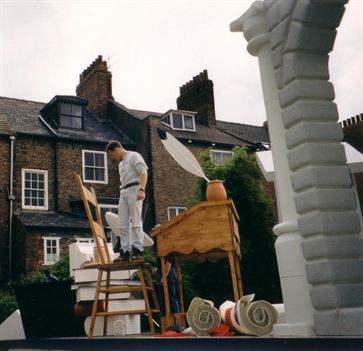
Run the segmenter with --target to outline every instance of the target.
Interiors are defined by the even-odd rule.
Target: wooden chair
[[[105,233],[95,192],[93,188],[89,190],[84,186],[79,175],[76,176],[81,198],[82,198],[98,254],[99,262],[93,264],[86,267],[98,269],[98,277],[96,287],[95,296],[92,309],[91,321],[88,335],[89,339],[93,337],[95,321],[97,316],[104,316],[103,335],[107,334],[107,317],[111,315],[147,314],[151,334],[155,333],[152,316],[152,312],[160,315],[160,309],[153,285],[150,271],[152,266],[141,259],[128,261],[113,262],[108,247]],[[142,292],[145,303],[145,310],[119,311],[108,311],[109,294],[135,292]],[[140,281],[140,285],[110,287],[111,272],[121,270],[137,270]],[[101,293],[105,293],[104,311],[98,311],[98,307]],[[154,305],[154,309],[151,309],[149,301],[148,293],[150,291]],[[106,279],[105,286],[102,286],[102,279],[104,271],[106,274]],[[93,217],[90,205],[92,205],[94,210],[96,219]]]

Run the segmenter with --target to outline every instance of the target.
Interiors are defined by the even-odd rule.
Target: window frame
[[[77,243],[92,243],[94,242],[93,238],[88,238],[76,237],[73,239],[75,239]]]
[[[47,211],[49,207],[48,196],[49,196],[48,189],[48,170],[32,169],[26,168],[22,168],[22,209],[31,210],[36,210]],[[25,202],[25,174],[26,172],[33,173],[40,173],[44,175],[44,206],[40,206],[26,205]]]
[[[60,237],[52,237],[44,236],[46,237],[42,237],[43,241],[43,265],[50,266],[48,265],[52,265],[59,261],[60,257]],[[55,262],[51,262],[47,260],[48,255],[46,251],[47,247],[46,242],[48,240],[56,240],[56,260]]]
[[[83,182],[86,183],[106,184],[108,184],[108,174],[107,153],[103,151],[94,150],[90,150],[82,149],[82,172]],[[104,165],[105,179],[104,181],[96,180],[86,180],[85,177],[85,171],[86,167],[85,162],[85,154],[87,153],[99,154],[103,154],[104,158]],[[93,167],[93,168],[97,168],[97,167]],[[102,167],[98,167],[100,169]]]
[[[161,119],[161,123],[167,126],[172,128],[174,130],[185,131],[194,132],[196,131],[195,122],[195,115],[192,113],[185,112],[176,110],[174,112],[174,110],[165,114]],[[174,121],[173,114],[178,114],[182,116],[182,128],[180,128],[174,127]],[[189,129],[185,128],[185,116],[192,117],[192,119],[193,129]],[[165,118],[168,117],[170,122],[170,124],[162,120]]]
[[[211,161],[215,164],[219,164],[218,165],[226,161],[225,159],[223,162],[219,163],[214,162],[212,154],[213,155],[215,153],[227,154],[231,155],[231,159],[233,156],[233,151],[231,150],[223,150],[215,149],[211,149],[210,152]]]
[[[169,222],[172,218],[176,218],[174,217],[170,218],[171,216],[170,217],[170,213],[169,211],[173,209],[178,211],[175,212],[177,212],[176,216],[177,216],[184,211],[187,210],[187,207],[183,206],[167,206],[167,214],[168,220]]]

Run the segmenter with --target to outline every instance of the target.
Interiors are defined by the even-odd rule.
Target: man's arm
[[[145,192],[148,175],[146,172],[142,172],[144,173],[141,173],[139,182],[140,184],[139,190],[137,194],[137,200],[143,200],[145,197]]]
[[[140,175],[139,178],[139,190],[137,194],[137,200],[143,200],[145,197],[145,192],[148,176],[147,172],[148,168],[143,158],[140,154],[136,153],[131,154],[133,155],[132,161],[135,168],[136,173]]]

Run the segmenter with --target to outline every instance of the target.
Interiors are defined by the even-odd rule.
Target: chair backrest
[[[106,235],[105,234],[101,216],[99,207],[94,189],[91,187],[89,191],[83,184],[80,176],[76,174],[76,177],[81,197],[83,201],[88,220],[90,225],[94,241],[96,245],[98,255],[100,260],[102,264],[112,263],[113,262],[108,248]],[[96,216],[96,221],[93,216],[90,205],[92,205]]]

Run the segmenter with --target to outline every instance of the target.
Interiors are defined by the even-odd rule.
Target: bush
[[[224,181],[228,197],[232,199],[240,218],[239,225],[239,230],[241,241],[241,270],[244,290],[244,294],[255,293],[257,299],[263,299],[273,302],[281,301],[281,293],[274,244],[275,238],[272,228],[275,222],[271,200],[265,196],[262,190],[261,173],[255,159],[254,155],[247,155],[246,149],[238,147],[233,150],[233,157],[220,165],[216,165],[211,161],[209,149],[200,154],[201,165],[208,179],[219,179]],[[221,262],[215,263],[206,262],[194,266],[190,271],[194,288],[200,297],[210,299],[219,304],[232,297],[229,268],[227,264]],[[195,187],[195,196],[189,198],[189,205],[205,200],[206,182],[198,177]]]
[[[57,277],[60,281],[62,281],[70,279],[69,264],[69,256],[67,255],[51,266],[50,270],[51,274],[52,274]]]
[[[0,291],[0,324],[5,320],[18,308],[15,296],[11,289],[8,291]]]

